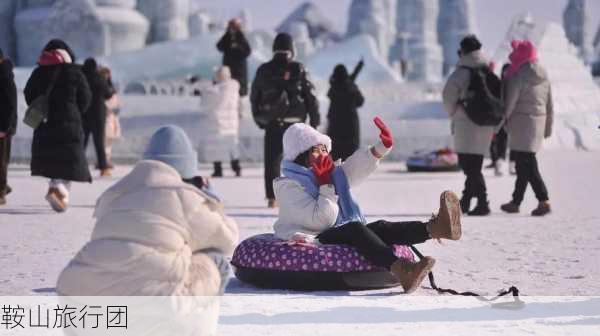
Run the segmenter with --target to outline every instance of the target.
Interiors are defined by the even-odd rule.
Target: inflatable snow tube
[[[410,172],[446,172],[459,171],[460,169],[458,162],[458,155],[453,151],[449,149],[444,149],[427,153],[417,152],[406,161],[407,170]]]
[[[237,278],[244,282],[263,288],[302,290],[363,290],[394,287],[400,285],[388,270],[374,265],[361,256],[353,247],[345,245],[320,245],[289,242],[277,238],[272,234],[262,234],[245,239],[235,250],[231,263],[234,267],[234,272]],[[396,256],[410,260],[415,260],[409,246],[394,246]]]

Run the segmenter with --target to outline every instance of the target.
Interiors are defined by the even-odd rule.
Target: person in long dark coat
[[[216,45],[218,50],[223,53],[223,65],[229,67],[233,78],[239,82],[240,86],[239,92],[240,96],[246,96],[248,92],[247,59],[251,53],[251,48],[242,30],[241,22],[237,17],[228,22],[227,30],[223,36]]]
[[[91,134],[93,138],[96,155],[98,163],[98,168],[101,172],[101,176],[110,176],[112,167],[110,167],[106,156],[105,145],[106,115],[107,113],[106,100],[110,99],[114,93],[114,89],[109,84],[107,80],[99,73],[99,69],[96,61],[92,57],[85,60],[82,70],[90,87],[92,94],[92,98],[90,106],[85,114],[83,126],[84,128],[84,148],[86,148]]]
[[[358,149],[360,145],[360,134],[358,113],[356,109],[364,104],[364,98],[358,87],[354,82],[363,65],[362,59],[350,76],[345,66],[340,63],[336,66],[330,80],[331,87],[328,93],[331,102],[329,108],[328,117],[328,125],[327,134],[332,138],[333,146],[331,154],[334,160],[341,159],[344,161]]]
[[[6,204],[6,195],[12,191],[7,182],[7,172],[10,159],[11,149],[11,142],[12,138],[16,132],[17,124],[17,92],[14,80],[13,65],[9,59],[5,59],[1,49],[0,50],[0,205]]]
[[[66,210],[69,200],[70,181],[81,182],[91,182],[92,180],[85,154],[83,145],[84,137],[82,123],[83,115],[87,110],[91,101],[91,92],[86,79],[78,65],[72,64],[73,60],[65,43],[59,40],[53,40],[43,50],[38,63],[27,83],[24,92],[28,106],[37,98],[47,93],[49,87],[53,85],[49,93],[48,115],[45,121],[34,130],[31,157],[31,176],[43,176],[51,179],[46,199],[55,211],[62,212]]]

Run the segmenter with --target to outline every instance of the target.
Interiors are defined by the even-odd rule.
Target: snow
[[[492,295],[499,289],[514,285],[518,287],[526,304],[522,310],[491,309],[489,304],[470,298],[461,298],[439,295],[424,286],[411,296],[399,295],[399,289],[353,292],[336,291],[307,293],[257,289],[232,279],[221,304],[219,335],[263,335],[267,334],[320,335],[342,334],[347,335],[399,335],[498,335],[595,335],[600,331],[600,263],[600,216],[594,207],[600,182],[597,177],[600,161],[596,151],[544,151],[539,154],[540,168],[550,191],[553,213],[546,218],[533,218],[527,214],[537,204],[529,189],[520,215],[509,215],[498,212],[500,204],[510,199],[514,176],[494,177],[492,171],[485,171],[493,214],[484,218],[463,217],[463,238],[457,242],[428,242],[419,246],[422,252],[438,259],[434,270],[438,286],[461,290],[474,290]],[[0,261],[3,266],[3,276],[0,280],[0,295],[52,295],[58,273],[89,237],[93,224],[92,213],[96,199],[102,192],[130,170],[132,166],[118,166],[112,178],[98,179],[92,184],[74,184],[70,209],[64,214],[53,213],[43,198],[48,187],[44,179],[31,177],[27,166],[10,165],[8,180],[14,191],[8,198],[9,204],[0,208],[0,230],[5,233],[0,241]],[[464,178],[460,173],[406,173],[401,163],[385,162],[369,180],[355,190],[355,196],[369,220],[426,220],[435,209],[440,191],[446,189],[461,191]],[[228,169],[224,179],[213,179],[214,188],[224,199],[226,212],[238,222],[242,239],[259,233],[270,232],[277,212],[266,208],[263,196],[262,168],[246,163],[243,178],[234,178]],[[201,166],[200,173],[206,176],[210,173],[210,166]],[[376,133],[372,128],[365,133]]]

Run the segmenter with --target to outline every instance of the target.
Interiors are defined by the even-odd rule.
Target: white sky
[[[514,16],[524,12],[530,12],[537,20],[548,20],[562,23],[562,13],[568,1],[564,0],[474,0],[477,23],[480,37],[484,44],[490,46],[492,53],[500,42]],[[247,8],[251,13],[254,26],[260,28],[274,28],[294,9],[307,0],[227,0],[223,1],[203,0],[192,0],[204,7],[210,9],[216,14],[223,17],[237,15],[242,8]],[[324,14],[330,14],[330,18],[336,25],[340,31],[345,31],[350,0],[316,0],[312,1],[321,8]],[[590,19],[590,39],[595,34],[600,22],[600,0],[587,0],[588,15]]]

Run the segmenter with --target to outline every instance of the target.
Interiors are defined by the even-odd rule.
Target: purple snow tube
[[[236,277],[242,281],[263,288],[269,288],[303,290],[361,290],[394,287],[400,285],[388,270],[374,265],[361,256],[353,247],[345,245],[320,245],[301,243],[296,243],[279,239],[272,234],[261,234],[247,239],[240,243],[234,253],[231,263],[234,267]],[[398,245],[393,247],[398,257],[413,261],[414,257],[409,247]]]

